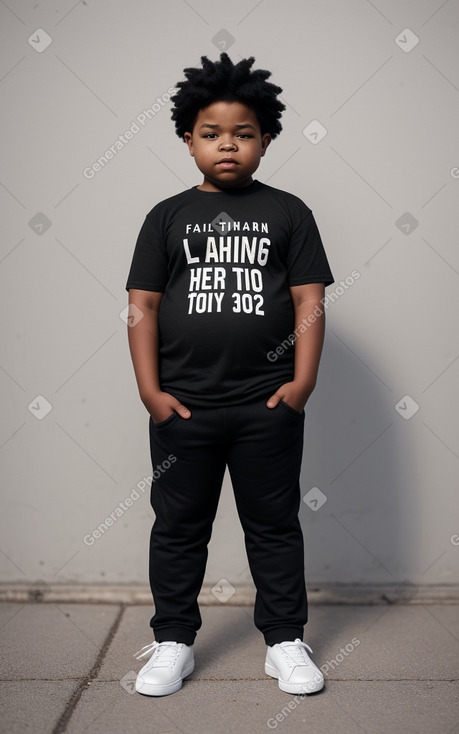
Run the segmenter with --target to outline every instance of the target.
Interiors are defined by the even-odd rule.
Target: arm
[[[174,410],[183,418],[189,418],[192,413],[171,394],[161,391],[159,379],[159,370],[158,349],[159,339],[158,316],[162,293],[133,289],[129,289],[129,305],[133,304],[142,312],[143,316],[134,326],[128,325],[128,341],[140,397],[151,416],[154,422],[161,422],[171,415]]]
[[[297,336],[294,345],[295,357],[293,382],[283,384],[267,402],[268,407],[273,408],[282,400],[295,409],[301,412],[316,384],[317,376],[324,339],[325,321],[325,314],[321,301],[324,297],[324,283],[313,283],[304,285],[291,287],[290,291],[293,302],[295,318],[295,331],[301,323],[308,327],[304,332],[294,331]],[[318,308],[321,313],[317,316]]]

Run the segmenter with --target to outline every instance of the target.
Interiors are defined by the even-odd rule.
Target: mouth
[[[217,162],[217,165],[222,167],[223,168],[233,168],[238,165],[237,161],[231,158],[225,158]]]

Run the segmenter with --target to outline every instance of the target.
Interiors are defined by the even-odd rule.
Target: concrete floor
[[[201,606],[203,624],[195,643],[196,669],[177,694],[156,699],[138,695],[133,689],[133,681],[142,664],[132,654],[153,639],[149,624],[153,608],[146,605],[43,603],[1,603],[0,610],[1,658],[1,700],[0,731],[8,734],[68,732],[72,734],[124,734],[129,732],[169,734],[258,734],[276,730],[285,734],[302,732],[352,734],[448,734],[459,733],[459,606],[455,603],[364,605],[312,605],[304,639],[315,651],[311,658],[326,674],[325,690],[317,694],[299,698],[279,690],[277,681],[264,675],[265,643],[253,623],[252,606]]]

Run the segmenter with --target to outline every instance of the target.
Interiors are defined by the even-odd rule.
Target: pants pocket
[[[158,423],[155,423],[151,417],[150,415],[150,420],[152,425],[156,430],[160,430],[172,424],[175,420],[179,418],[178,412],[174,411],[169,417],[164,420]]]
[[[279,404],[282,407],[288,412],[293,415],[297,417],[303,417],[305,411],[304,410],[300,412],[295,409],[285,402],[285,401],[281,400]]]

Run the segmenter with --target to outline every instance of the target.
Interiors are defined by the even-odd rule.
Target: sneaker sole
[[[277,669],[266,663],[265,666],[265,673],[271,677],[276,678],[278,681],[279,688],[284,692],[294,694],[306,694],[315,693],[321,690],[324,686],[324,680],[318,681],[314,680],[303,684],[293,684],[280,678]]]
[[[182,676],[175,681],[168,684],[152,684],[136,681],[136,685],[135,688],[138,693],[149,696],[160,696],[169,695],[174,693],[181,689],[183,681],[186,678],[194,671],[194,662],[193,662],[184,669]]]

